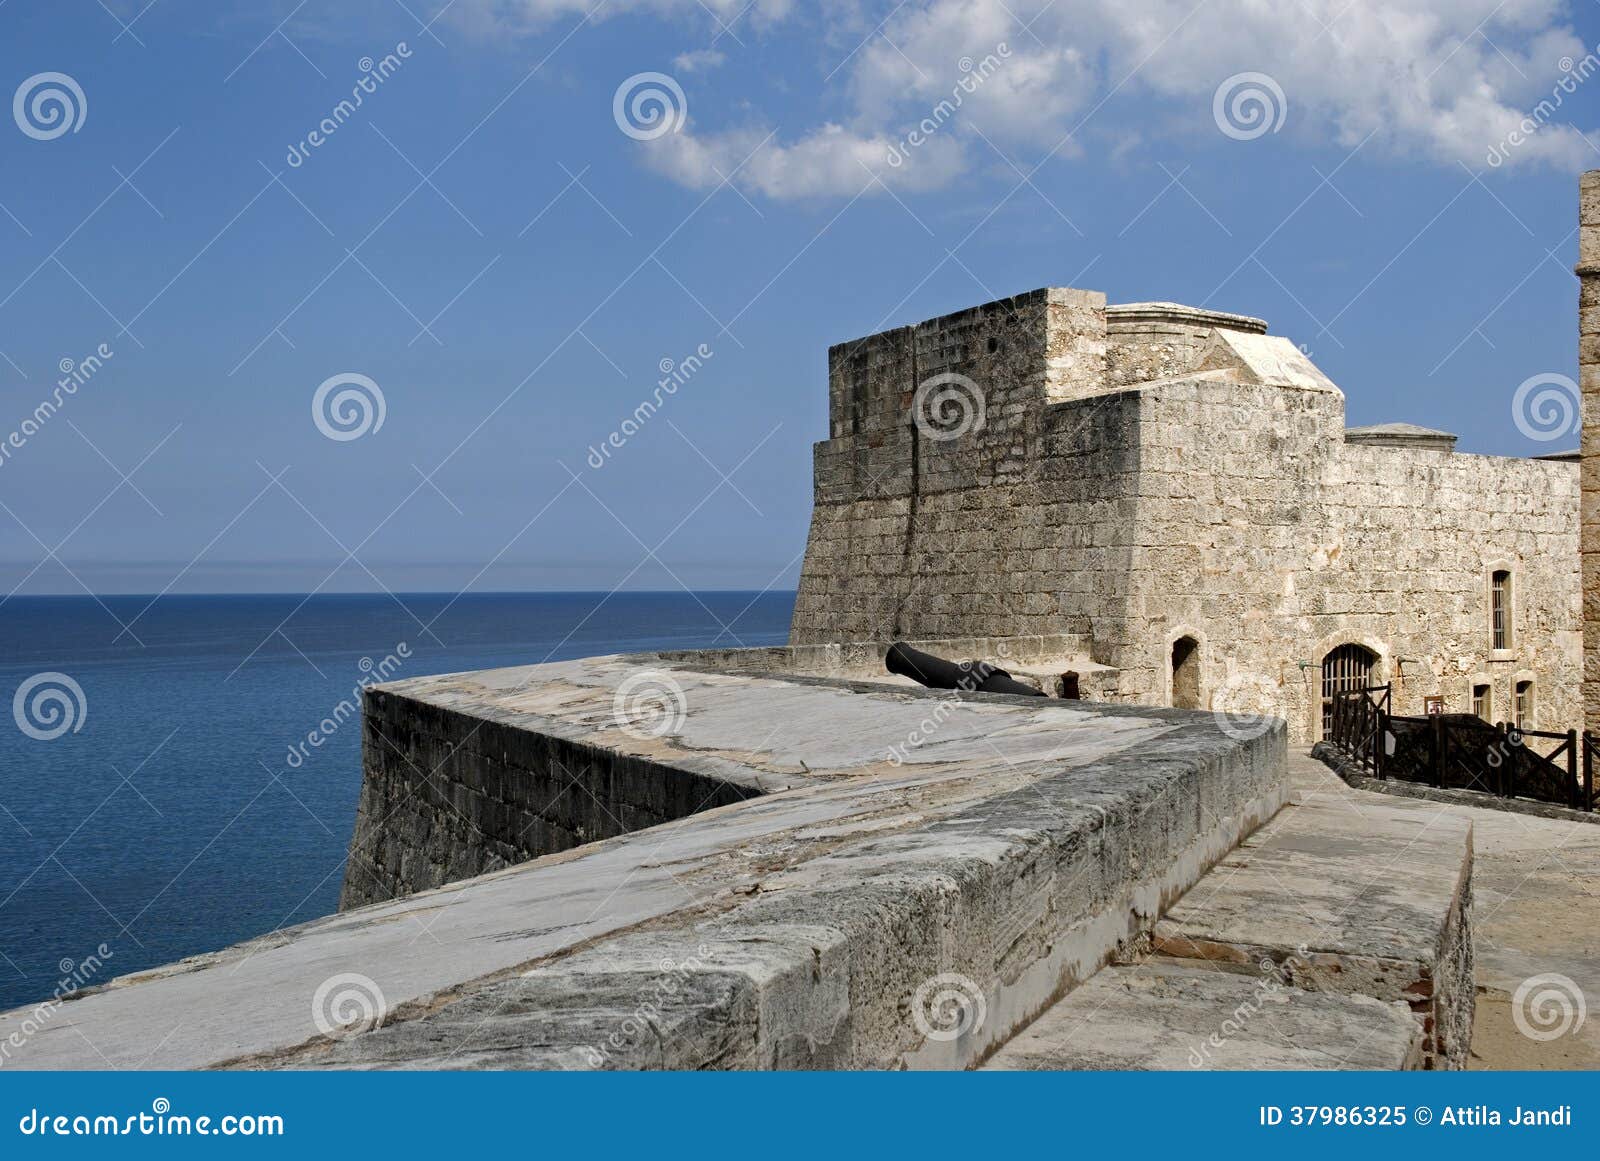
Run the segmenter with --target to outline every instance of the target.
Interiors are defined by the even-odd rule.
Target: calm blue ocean
[[[335,909],[360,781],[360,729],[352,720],[295,768],[288,752],[402,642],[410,651],[393,678],[652,648],[775,644],[786,640],[793,593],[702,593],[400,595],[104,597],[15,597],[0,605],[0,691],[13,712],[0,727],[0,1009],[47,996],[70,966],[107,944],[111,975],[160,964],[329,913]],[[48,740],[31,737],[16,720],[14,697],[36,674],[63,673],[83,690],[79,728]],[[23,717],[37,733],[50,723]]]

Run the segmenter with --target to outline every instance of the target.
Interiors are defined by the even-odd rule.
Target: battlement
[[[1005,446],[1022,437],[1043,407],[1108,394],[1137,384],[1201,373],[1224,378],[1233,372],[1250,381],[1336,390],[1291,342],[1268,334],[1265,320],[1163,301],[1108,305],[1103,292],[1052,286],[834,345],[828,351],[831,440],[862,440],[870,451],[893,443],[911,422],[933,439],[965,439],[966,450]]]

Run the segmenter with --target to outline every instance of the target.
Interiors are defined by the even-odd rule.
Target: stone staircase
[[[1474,990],[1470,920],[1472,823],[1431,805],[1330,788],[1327,772],[1306,756],[1290,759],[1295,800],[1196,883],[1157,924],[1148,945],[1103,970],[1051,1007],[988,1059],[987,1069],[1451,1069],[1464,1067],[1471,1036]]]

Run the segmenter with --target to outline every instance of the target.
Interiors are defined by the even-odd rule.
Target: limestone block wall
[[[1586,728],[1600,732],[1600,169],[1583,174],[1580,187],[1579,260],[1577,271],[1580,281],[1580,330],[1579,353],[1582,418],[1582,573],[1584,648],[1583,694]]]
[[[1566,729],[1578,723],[1577,472],[1568,464],[1342,442],[1343,400],[1339,394],[1195,379],[1146,387],[1138,521],[1142,544],[1133,557],[1131,621],[1148,633],[1134,649],[1117,654],[1123,690],[1141,701],[1165,701],[1171,641],[1184,634],[1201,641],[1202,705],[1222,694],[1250,703],[1260,693],[1276,698],[1296,742],[1314,741],[1320,733],[1321,658],[1336,645],[1355,641],[1378,655],[1377,680],[1394,680],[1395,713],[1422,713],[1424,695],[1442,694],[1451,710],[1470,711],[1473,685],[1491,685],[1494,717],[1510,718],[1515,681],[1533,679],[1536,728]],[[1492,649],[1489,574],[1498,566],[1513,573],[1512,648]]]
[[[585,745],[370,688],[363,698],[363,782],[340,902],[340,910],[397,898],[749,798],[758,793],[753,789],[623,754],[612,748]]]
[[[1319,498],[1333,451],[1342,442],[1343,404],[1338,392],[1296,391],[1278,387],[1193,379],[1148,386],[1141,392],[1143,444],[1136,505],[1141,544],[1133,555],[1128,630],[1113,663],[1124,668],[1122,688],[1137,700],[1164,705],[1169,699],[1171,643],[1184,635],[1199,641],[1200,705],[1210,705],[1217,691],[1230,686],[1248,694],[1245,683],[1264,680],[1273,690],[1288,689],[1299,679],[1302,598],[1293,575],[1313,562],[1322,534]]]
[[[794,645],[859,640],[1108,633],[1122,617],[1123,585],[1132,531],[1128,484],[1137,464],[1137,398],[1127,394],[1072,400],[1072,384],[1088,380],[1105,359],[1103,295],[1052,288],[830,349],[830,438],[814,449],[815,504],[790,639]],[[961,376],[924,391],[919,424],[919,387],[943,376]],[[930,396],[947,387],[942,405]]]

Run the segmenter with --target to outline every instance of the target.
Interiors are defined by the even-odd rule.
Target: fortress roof
[[[1193,326],[1216,327],[1264,335],[1269,327],[1265,320],[1249,316],[1205,309],[1172,302],[1157,301],[1107,305],[1106,312],[1108,325],[1131,323],[1164,323]]]
[[[1458,438],[1455,434],[1410,423],[1396,422],[1347,428],[1345,432],[1345,442],[1350,443],[1400,447],[1410,447],[1422,450],[1452,451]]]

